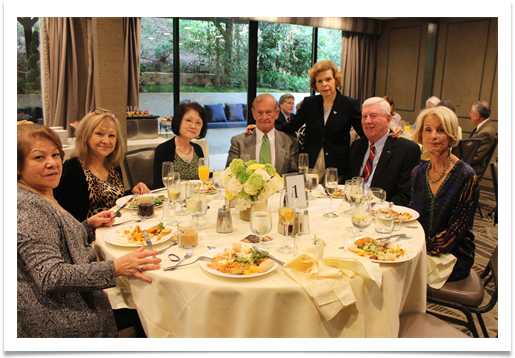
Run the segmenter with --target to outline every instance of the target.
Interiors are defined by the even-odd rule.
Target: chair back
[[[471,165],[478,148],[481,143],[481,139],[471,138],[467,138],[469,139],[464,139],[459,141],[458,145],[452,149],[452,153],[466,163]]]
[[[153,177],[153,167],[155,148],[148,147],[129,151],[125,153],[124,164],[125,170],[130,189],[132,189],[137,183],[142,182],[150,188]],[[151,152],[150,155],[143,155],[142,152]]]
[[[496,157],[490,164],[490,166],[492,177],[496,202],[497,205],[498,201],[498,158]]]
[[[486,159],[486,163],[490,163],[491,159],[492,158],[495,151],[498,143],[498,138],[496,134],[496,137],[493,143],[487,158]],[[479,183],[482,179],[488,167],[488,165],[485,165],[481,173],[478,174],[478,181]]]

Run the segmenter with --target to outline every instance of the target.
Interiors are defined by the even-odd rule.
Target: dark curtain
[[[139,84],[140,62],[140,50],[141,28],[141,18],[123,18],[125,50],[125,70],[127,81],[127,106],[139,107]]]

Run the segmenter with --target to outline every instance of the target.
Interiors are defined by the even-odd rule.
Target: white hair
[[[427,99],[426,104],[426,108],[427,108],[429,103],[431,103],[436,107],[440,103],[440,99],[435,96],[431,96],[431,97]]]
[[[367,99],[363,102],[362,109],[367,106],[372,105],[379,104],[382,111],[385,115],[387,115],[391,114],[391,110],[390,105],[384,98],[378,97],[372,97]]]

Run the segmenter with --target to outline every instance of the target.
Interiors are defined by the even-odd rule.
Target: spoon
[[[212,261],[212,258],[210,257],[204,256],[200,256],[194,261],[193,262],[181,265],[175,266],[169,270],[175,270],[177,268],[194,264],[195,263],[200,260],[207,261]]]
[[[215,249],[216,249],[216,247],[208,245],[207,248],[211,251]]]
[[[167,267],[162,270],[167,271],[173,270],[184,260],[191,257],[193,255],[194,249],[192,248],[188,250],[186,254],[176,265]]]

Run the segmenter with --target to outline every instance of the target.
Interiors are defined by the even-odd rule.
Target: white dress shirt
[[[364,186],[366,190],[369,190],[372,181],[373,175],[374,177],[376,167],[379,160],[386,141],[390,132],[389,129],[386,134],[378,140],[375,144],[375,154],[371,172],[367,181],[365,181]],[[370,147],[372,143],[368,142],[368,148],[365,154],[363,163],[360,172],[361,176],[365,167],[365,166],[370,154]]]
[[[257,162],[259,163],[259,159],[261,147],[263,141],[264,133],[262,132],[256,127],[256,150],[255,157]],[[272,129],[271,131],[267,133],[268,139],[270,143],[271,151],[271,157],[272,163],[271,163],[275,168],[275,129]]]

